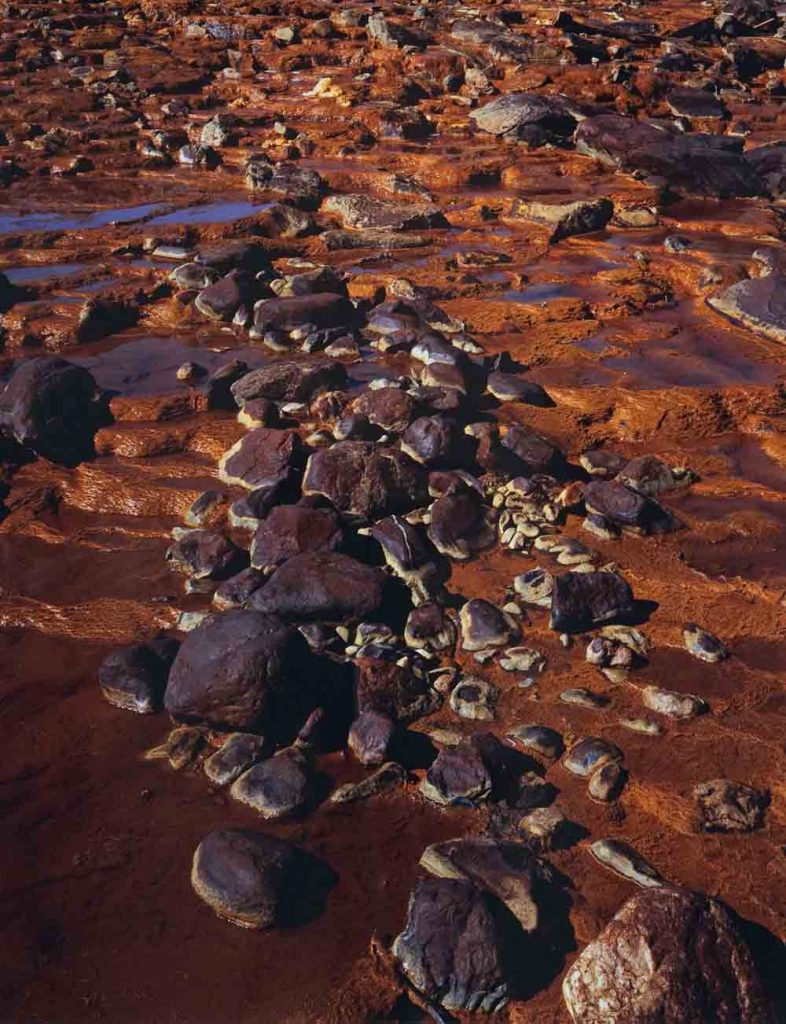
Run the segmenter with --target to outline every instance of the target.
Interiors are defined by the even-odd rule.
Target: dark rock
[[[98,386],[91,373],[83,367],[55,357],[41,357],[22,363],[17,369],[0,397],[0,427],[6,428],[18,442],[36,454],[60,464],[72,467],[94,454],[93,438],[99,427],[112,421],[108,409],[108,397]]]
[[[396,231],[428,229],[448,226],[448,222],[440,209],[432,204],[383,200],[361,194],[329,196],[322,204],[322,211],[339,216],[345,228],[358,229],[380,229]]]
[[[338,361],[318,358],[307,361],[277,360],[242,376],[232,388],[233,395],[240,406],[251,400],[263,398],[277,402],[308,402],[313,400],[318,393],[343,387],[347,378],[345,367]]]
[[[248,187],[257,190],[261,190],[281,198],[284,203],[307,209],[316,209],[324,192],[324,183],[318,173],[312,169],[294,164],[284,163],[272,164],[265,156],[255,156],[250,158],[246,166],[245,180]]]
[[[248,372],[248,365],[241,360],[233,360],[217,369],[208,379],[205,390],[209,409],[221,409],[235,412],[237,406],[231,390],[234,384]]]
[[[436,415],[418,418],[411,423],[404,432],[401,439],[401,447],[404,452],[420,463],[431,468],[444,468],[455,464],[458,453],[459,434],[455,420],[445,416]]]
[[[395,449],[367,442],[345,441],[315,453],[309,458],[303,483],[303,494],[323,494],[340,512],[365,519],[375,519],[389,514],[404,513],[427,502],[427,477],[424,469],[405,454]]]
[[[360,713],[351,725],[348,736],[348,747],[361,764],[369,766],[381,765],[387,760],[391,742],[396,731],[396,724],[385,715],[372,710],[368,710]]]
[[[555,445],[530,428],[524,425],[511,425],[507,430],[502,440],[502,445],[514,454],[526,473],[530,474],[543,472],[547,471],[558,454],[558,450]]]
[[[204,768],[209,779],[216,785],[225,786],[232,783],[262,757],[266,744],[264,737],[250,733],[232,733],[226,739],[219,749],[205,761]]]
[[[502,372],[497,370],[490,373],[487,382],[487,391],[494,397],[503,402],[520,402],[539,407],[550,407],[555,404],[543,387],[536,383],[525,379],[515,374]]]
[[[321,909],[326,894],[336,881],[336,877],[324,862],[281,839],[248,830],[225,830],[211,832],[201,841],[194,856],[190,882],[196,892],[220,917],[242,927],[257,929],[296,923],[314,916],[315,911]]]
[[[356,688],[357,709],[361,713],[372,711],[384,715],[395,723],[408,724],[435,711],[441,703],[439,694],[430,687],[424,675],[416,673],[409,666],[399,665],[396,661],[365,656],[356,658],[357,675]]]
[[[763,185],[764,193],[771,198],[776,199],[786,197],[786,142],[781,141],[757,147],[746,152],[746,159]]]
[[[251,767],[234,782],[230,790],[232,797],[256,810],[266,819],[276,820],[292,816],[302,811],[315,794],[315,776],[308,756],[297,749],[290,747],[281,751],[271,758]]]
[[[546,203],[514,199],[509,216],[529,220],[547,225],[551,230],[549,241],[555,243],[565,238],[595,232],[603,229],[611,219],[614,211],[613,203],[605,197],[593,200],[579,201],[564,203]]]
[[[728,779],[717,779],[697,785],[694,792],[697,803],[700,829],[706,832],[748,832],[760,827],[763,822],[764,813],[769,801],[769,793]]]
[[[579,124],[575,136],[577,150],[625,171],[664,181],[677,192],[722,198],[760,195],[762,186],[753,168],[741,152],[741,142],[730,137],[699,134],[681,134],[659,129],[651,124],[624,118],[614,113],[587,118]]]
[[[209,285],[196,296],[195,303],[196,308],[204,315],[216,321],[231,322],[240,306],[248,303],[251,293],[250,281],[243,270],[233,270],[228,275]]]
[[[766,1024],[771,1018],[766,995],[750,954],[726,908],[720,902],[700,894],[662,886],[638,891],[624,904],[600,935],[584,949],[565,977],[562,993],[572,1018],[578,1024],[601,1021],[605,1024],[694,1024],[700,1021],[716,1024]]]
[[[453,747],[443,747],[429,769],[421,786],[421,792],[430,800],[442,805],[465,805],[473,806],[489,799],[492,794],[494,759],[497,754],[495,738],[489,734],[474,734]]]
[[[778,342],[786,343],[786,278],[777,274],[736,282],[719,295],[707,299],[707,303],[716,311],[734,322],[758,334]]]
[[[509,93],[496,98],[471,113],[470,117],[481,130],[499,136],[518,138],[536,145],[565,142],[571,138],[576,127],[577,120],[569,111],[569,101],[558,95],[542,95],[525,93]]]
[[[630,615],[633,610],[633,593],[627,581],[615,572],[600,571],[584,573],[568,572],[554,578],[551,605],[551,628],[560,632],[580,632],[609,621]]]
[[[98,675],[100,685],[105,698],[115,706],[142,714],[153,713],[161,709],[169,672],[179,647],[179,642],[173,638],[162,637],[151,641],[135,644],[110,653],[101,664]]]
[[[401,249],[422,247],[429,244],[429,240],[423,236],[415,235],[402,235],[393,230],[374,229],[345,231],[341,230],[331,230],[324,232],[321,236],[327,246],[328,250],[339,250],[359,248],[384,249]]]
[[[329,292],[318,293],[262,300],[255,305],[253,325],[251,333],[253,337],[263,337],[268,331],[279,330],[287,331],[309,324],[318,329],[345,328],[353,324],[356,317],[355,307],[345,296]]]
[[[700,119],[704,118],[723,119],[729,116],[728,107],[712,93],[704,89],[686,88],[677,88],[669,91],[666,95],[666,101],[669,108],[674,115]]]
[[[404,391],[395,387],[385,387],[365,392],[352,402],[352,412],[365,417],[368,421],[387,432],[400,433],[406,429],[414,414],[414,400]]]
[[[224,580],[234,575],[244,567],[248,559],[247,552],[222,535],[209,530],[194,529],[185,531],[168,549],[166,555],[167,561],[177,570],[196,580]]]
[[[297,463],[301,448],[300,436],[294,430],[278,430],[270,428],[259,428],[247,434],[222,456],[218,465],[219,477],[226,483],[242,486],[250,490],[273,486],[286,480]]]
[[[494,1012],[507,1002],[507,985],[504,977],[500,940],[488,898],[470,882],[457,879],[430,878],[416,882],[410,898],[405,927],[394,942],[393,951],[404,973],[418,991],[448,1009],[472,1012],[477,1011]]]
[[[504,647],[519,637],[519,628],[513,617],[503,612],[494,604],[484,599],[471,599],[462,606],[460,616],[463,650],[478,651],[494,647]]]
[[[293,556],[276,570],[265,586],[251,597],[249,605],[257,610],[276,614],[288,620],[343,622],[371,617],[379,610],[384,598],[387,578],[381,570],[363,564],[348,556],[336,553],[318,552]]]
[[[337,550],[343,539],[343,529],[337,513],[331,508],[315,508],[304,505],[281,505],[272,509],[256,531],[251,549],[251,563],[253,567],[267,573],[271,572],[290,557],[308,552]]]
[[[676,524],[675,520],[662,506],[644,494],[618,481],[598,480],[589,483],[584,487],[585,505],[589,511],[602,516],[624,528],[640,533],[661,533],[673,529]]]
[[[428,530],[429,536],[439,552],[454,559],[465,560],[493,545],[496,540],[496,533],[490,524],[487,510],[475,490],[467,490],[459,493],[448,493],[437,499],[431,507],[431,519]]]
[[[452,653],[457,640],[457,632],[455,624],[442,607],[435,602],[423,603],[413,610],[408,617],[405,629],[405,641],[409,646],[437,653]]]
[[[303,711],[310,701],[308,672],[311,664],[308,646],[299,632],[275,617],[254,611],[238,610],[210,617],[185,637],[172,667],[165,696],[165,708],[177,719],[205,722],[216,727],[254,731],[261,729],[272,737],[286,737],[294,722],[302,721]]]

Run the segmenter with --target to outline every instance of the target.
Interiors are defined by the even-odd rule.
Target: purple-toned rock
[[[248,563],[248,553],[223,535],[209,530],[194,529],[184,531],[166,552],[167,560],[173,568],[196,580],[224,580],[236,574]]]
[[[271,428],[259,428],[249,432],[222,456],[218,465],[219,477],[223,482],[253,490],[264,487],[271,487],[286,480],[297,465],[302,446],[299,435],[294,430],[278,430]]]
[[[390,718],[383,714],[370,710],[361,712],[351,725],[348,736],[348,746],[360,763],[369,766],[381,765],[387,760],[391,741],[396,731],[396,725]]]
[[[251,563],[253,567],[268,574],[293,556],[311,552],[337,550],[343,539],[344,531],[337,513],[331,508],[315,508],[305,504],[277,506],[271,510],[256,531],[251,548]]]
[[[123,709],[145,714],[153,713],[161,709],[165,690],[171,666],[179,648],[179,640],[167,637],[160,637],[150,641],[131,645],[112,652],[104,660],[99,669],[99,684],[104,695],[110,703]]]
[[[551,602],[551,628],[560,632],[572,633],[584,631],[601,624],[630,615],[634,609],[633,591],[627,581],[615,572],[600,571],[583,573],[568,572],[554,578]]]
[[[338,361],[319,358],[307,361],[278,360],[245,374],[232,386],[232,394],[239,405],[258,399],[266,399],[277,402],[310,402],[320,393],[342,388],[346,382],[346,368]]]

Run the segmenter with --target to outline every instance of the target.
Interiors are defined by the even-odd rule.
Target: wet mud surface
[[[670,881],[717,896],[735,910],[771,990],[777,1020],[786,1020],[786,782],[786,402],[784,345],[721,315],[705,302],[734,283],[764,274],[761,252],[783,260],[783,200],[773,192],[745,197],[681,194],[679,182],[636,176],[562,144],[538,146],[480,131],[469,115],[501,93],[560,94],[626,117],[675,122],[665,98],[678,85],[707,89],[726,106],[723,118],[681,118],[684,132],[743,137],[745,152],[783,139],[786,41],[769,30],[740,36],[753,52],[777,50],[776,59],[730,57],[736,37],[692,38],[679,31],[725,8],[678,3],[585,5],[572,16],[608,26],[652,19],[658,31],[642,39],[554,26],[557,11],[524,2],[466,8],[439,3],[373,7],[425,39],[403,47],[368,37],[365,5],[116,2],[6,4],[1,21],[0,269],[16,290],[3,315],[2,380],[33,356],[58,355],[90,370],[112,397],[113,418],[96,436],[96,456],[70,468],[40,458],[6,465],[0,540],[0,702],[4,721],[0,781],[4,836],[0,849],[0,1020],[54,1024],[94,1021],[116,1024],[287,1024],[426,1020],[388,963],[387,948],[402,927],[421,852],[431,843],[488,829],[491,809],[439,808],[419,795],[420,766],[404,788],[345,805],[325,802],[302,820],[260,825],[324,858],[340,877],[320,917],[298,928],[254,932],[233,928],[210,913],[188,884],[193,850],[211,829],[260,826],[258,815],[209,784],[199,767],[177,772],[142,757],[169,729],[167,715],[135,716],[106,703],[97,684],[98,665],[112,649],[175,628],[181,611],[209,611],[211,595],[186,593],[164,555],[193,500],[218,483],[216,462],[245,432],[232,410],[208,407],[205,384],[178,381],[177,368],[191,360],[210,373],[239,358],[252,370],[280,357],[243,326],[205,318],[169,274],[199,250],[225,241],[253,240],[280,275],[296,273],[306,260],[344,273],[349,295],[363,309],[413,288],[465,327],[487,356],[507,352],[554,401],[548,408],[507,401],[492,410],[501,424],[528,424],[558,444],[577,478],[580,453],[596,448],[691,468],[696,481],[658,497],[683,525],[677,532],[600,541],[572,514],[563,529],[619,568],[634,590],[653,649],[647,664],[616,684],[585,661],[581,636],[564,648],[542,608],[527,607],[522,642],[544,653],[548,665],[532,687],[459,649],[459,665],[500,687],[494,733],[536,720],[572,740],[597,735],[623,748],[629,782],[616,802],[596,803],[559,761],[541,765],[565,816],[583,827],[582,839],[547,856],[572,883],[571,940],[557,969],[497,1015],[511,1024],[567,1024],[560,983],[565,970],[636,888],[592,859],[588,844],[601,837],[624,839]],[[257,153],[318,172],[327,194],[438,206],[448,226],[394,230],[417,244],[329,248],[326,233],[343,227],[335,214],[293,204],[308,220],[302,232],[283,232],[270,207],[288,198],[244,185],[246,160]],[[764,826],[748,834],[708,834],[693,827],[691,793],[698,782],[727,777],[770,792]],[[601,198],[652,214],[640,228],[614,218],[598,230],[553,241],[545,224],[510,214],[514,201],[564,203]],[[449,594],[504,603],[516,576],[552,559],[498,546],[450,569]],[[382,354],[362,338],[357,358],[344,357],[352,395],[373,380],[409,372],[406,353]],[[710,712],[684,722],[643,711],[640,690],[648,684],[702,697]],[[218,147],[219,166],[189,166],[178,153],[222,112],[237,118],[232,142]],[[518,57],[456,37],[454,21],[484,18],[531,49]],[[721,638],[730,656],[716,665],[698,661],[683,648],[682,625],[695,620]],[[333,750],[319,764],[337,786],[368,774],[346,750]],[[446,702],[412,729],[473,732],[477,724],[457,717]],[[559,700],[568,687],[585,687],[610,699],[593,709]],[[636,734],[619,722],[643,714],[661,721],[661,735]],[[414,127],[403,132],[392,113],[404,107]],[[304,414],[301,436],[320,426]],[[177,141],[150,143],[162,131]]]

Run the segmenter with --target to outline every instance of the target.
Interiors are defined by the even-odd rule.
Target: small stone
[[[647,735],[661,735],[663,732],[663,728],[658,722],[648,719],[640,717],[634,718],[624,718],[620,719],[619,724],[631,731]]]
[[[269,821],[289,817],[303,810],[313,793],[313,773],[308,758],[295,748],[287,748],[243,773],[233,784],[230,791],[233,798],[249,806]]]
[[[462,649],[469,651],[477,651],[504,646],[517,638],[519,631],[519,627],[515,620],[501,611],[497,606],[483,599],[471,599],[464,604],[459,614],[462,637]]]
[[[453,690],[450,697],[450,705],[453,711],[462,718],[473,720],[490,721],[495,718],[495,707],[498,696],[498,690],[494,685],[479,677],[473,676],[465,676]]]
[[[209,490],[202,493],[190,506],[184,518],[186,525],[193,527],[201,527],[209,521],[211,514],[227,503],[227,496],[223,491]]]
[[[369,776],[357,783],[348,783],[337,788],[330,797],[331,802],[336,804],[352,802],[362,799],[366,799],[404,784],[406,780],[406,770],[399,764],[395,762],[386,762]]]
[[[181,726],[172,730],[168,735],[164,743],[147,751],[144,756],[146,760],[166,759],[174,770],[180,770],[194,762],[204,745],[205,736],[201,729],[188,726]]]
[[[517,671],[535,674],[540,674],[546,666],[546,659],[541,653],[531,648],[523,647],[512,647],[506,649],[499,661],[500,667],[507,671]]]
[[[610,742],[598,737],[586,737],[573,745],[564,759],[563,763],[565,768],[574,775],[581,777],[587,777],[594,773],[598,768],[610,762],[621,762],[623,758],[622,751]]]
[[[545,607],[551,607],[552,593],[555,578],[546,569],[536,568],[517,576],[514,581],[514,588],[525,603]]]
[[[390,745],[397,726],[387,715],[371,710],[364,710],[353,722],[348,735],[348,746],[360,763],[369,766],[382,764],[388,757]]]
[[[530,837],[538,842],[541,849],[548,850],[559,844],[562,835],[567,831],[568,821],[563,813],[555,806],[539,807],[530,811],[519,820],[518,827]]]
[[[161,637],[148,642],[136,644],[111,652],[100,665],[98,676],[102,692],[110,703],[120,708],[142,714],[154,713],[161,709],[165,689],[171,666],[179,647],[179,642],[173,638]]]
[[[264,737],[248,733],[234,733],[229,735],[220,748],[205,761],[204,770],[209,779],[218,786],[226,786],[233,782],[262,756],[265,745]]]
[[[683,636],[686,649],[697,658],[708,663],[716,663],[725,659],[728,655],[727,650],[718,638],[694,623],[686,625],[683,629]]]
[[[566,703],[573,704],[595,710],[607,706],[610,702],[609,698],[603,695],[597,694],[585,688],[570,688],[560,692],[560,700]]]
[[[428,770],[419,790],[425,798],[443,806],[455,805],[474,806],[488,799],[492,791],[492,778],[487,747],[483,733],[463,740],[454,746],[444,746]]]
[[[535,724],[527,724],[516,728],[508,734],[509,739],[516,745],[552,760],[560,756],[565,748],[561,735],[556,731],[547,727]]]
[[[646,686],[642,692],[642,700],[645,706],[649,709],[676,719],[689,719],[709,711],[708,706],[704,700],[695,695],[678,693],[653,686]]]
[[[611,802],[617,799],[624,787],[627,777],[625,769],[617,762],[610,762],[601,766],[592,774],[588,787],[588,793],[594,799],[601,802]]]
[[[644,888],[660,887],[664,884],[664,880],[656,870],[645,859],[626,843],[615,839],[601,839],[591,844],[590,851],[597,861],[616,873]]]

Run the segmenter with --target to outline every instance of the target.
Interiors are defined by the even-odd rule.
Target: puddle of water
[[[13,284],[20,285],[43,281],[52,278],[58,278],[73,275],[86,270],[89,265],[84,263],[65,263],[58,265],[47,264],[22,267],[13,267],[5,268],[1,271]]]
[[[20,213],[8,210],[0,211],[0,234],[39,231],[59,231],[73,229],[93,229],[108,226],[111,222],[124,223],[145,217],[163,208],[161,203],[151,203],[134,207],[116,208],[68,214],[62,214],[42,211],[38,212]]]
[[[220,223],[231,221],[258,214],[270,208],[273,204],[269,202],[265,203],[254,203],[247,200],[240,201],[222,201],[171,211],[155,217],[146,223],[149,227],[155,227],[169,225],[178,225]]]
[[[566,297],[581,297],[581,288],[568,282],[543,282],[530,285],[520,290],[510,290],[499,296],[506,301],[528,304],[548,301],[554,299]]]

